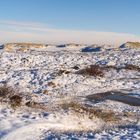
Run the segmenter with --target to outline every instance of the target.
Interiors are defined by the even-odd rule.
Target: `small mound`
[[[8,44],[4,44],[4,50],[8,52],[14,51],[18,51],[25,52],[29,50],[33,50],[36,49],[34,50],[38,49],[42,49],[46,48],[46,46],[42,44],[28,43],[6,43]]]
[[[140,48],[140,42],[128,42],[120,46],[120,48]]]

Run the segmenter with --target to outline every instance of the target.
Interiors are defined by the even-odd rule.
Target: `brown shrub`
[[[22,101],[22,97],[18,95],[14,95],[10,97],[10,103],[11,107],[15,109],[16,108],[20,106],[21,106]]]
[[[48,82],[48,86],[56,87],[55,83],[53,82]]]
[[[9,98],[16,93],[15,92],[13,89],[13,88],[6,86],[8,85],[4,85],[0,87],[0,102],[9,102]]]
[[[71,108],[76,109],[82,108],[81,107],[81,105],[77,103],[72,101],[70,102],[63,102],[63,100],[61,104],[60,102],[60,107],[65,110],[67,110]]]
[[[104,75],[103,68],[101,66],[97,65],[92,65],[89,67],[84,68],[86,69],[82,69],[75,73],[77,74],[86,75],[98,77],[103,77]]]
[[[33,101],[31,101],[33,102],[29,101],[24,104],[28,107],[34,107],[37,103]]]
[[[73,69],[75,70],[79,70],[79,67],[78,66],[74,66]]]
[[[5,85],[3,86],[1,86],[0,89],[0,98],[5,98],[9,96],[14,92],[13,89]]]
[[[59,70],[57,73],[58,76],[61,76],[63,74],[69,74],[70,72],[71,71],[63,70]]]
[[[15,109],[15,108],[20,106],[22,101],[22,97],[18,95],[17,96],[18,92],[11,87],[9,87],[6,85],[3,86],[1,86],[0,89],[0,100],[3,104],[3,102],[7,103],[11,105],[11,107]]]
[[[50,111],[51,107],[49,105],[49,107],[46,105],[42,103],[40,103],[33,101],[29,101],[25,103],[26,106],[31,108],[45,111]]]
[[[43,93],[43,94],[48,95],[49,95],[49,94],[48,90],[44,90]]]
[[[140,67],[136,66],[137,65],[127,64],[124,69],[129,70],[131,70],[140,71]]]
[[[97,77],[103,77],[104,75],[105,70],[107,72],[111,70],[111,69],[119,71],[125,69],[126,70],[130,70],[139,71],[140,73],[140,67],[135,65],[129,64],[128,64],[123,67],[117,68],[119,67],[114,66],[110,66],[104,65],[106,66],[102,65],[90,65],[90,67],[87,67],[76,72],[76,74],[87,75]]]
[[[140,71],[140,67],[135,65],[129,64],[127,64],[123,67],[121,67],[119,68],[115,66],[104,66],[103,68],[106,70],[112,69],[117,70],[123,70],[121,69],[129,70]]]

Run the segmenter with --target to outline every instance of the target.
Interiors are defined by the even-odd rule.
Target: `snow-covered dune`
[[[124,138],[140,139],[140,116],[140,107],[121,101],[97,99],[89,100],[86,97],[90,95],[107,92],[116,93],[116,91],[131,97],[131,96],[136,97],[138,101],[140,98],[140,47],[116,47],[105,45],[93,45],[91,46],[75,44],[52,45],[21,43],[4,44],[4,48],[0,49],[0,102],[0,139],[7,140],[31,140],[60,138],[68,139],[72,138],[86,139],[90,138],[97,139],[111,139],[109,138],[120,139]],[[13,94],[21,96],[23,102],[16,109],[11,108],[11,93],[3,99],[1,87],[12,87],[15,91]]]

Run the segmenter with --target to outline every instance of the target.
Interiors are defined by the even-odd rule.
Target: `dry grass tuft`
[[[98,77],[103,77],[104,75],[103,68],[101,66],[97,65],[92,65],[89,67],[84,68],[86,69],[82,69],[75,73],[77,74],[86,75]]]
[[[129,70],[140,71],[140,67],[135,65],[129,64],[128,63],[125,67],[126,70]]]
[[[115,122],[119,121],[119,118],[113,111],[109,110],[104,110],[93,107],[89,107],[83,104],[78,103],[74,101],[69,101],[71,102],[64,102],[60,104],[60,107],[63,109],[68,111],[69,110],[73,111],[74,113],[75,114],[79,116],[80,117],[86,115],[90,118],[88,119],[94,119],[96,117],[103,120],[103,121],[108,122]]]
[[[139,48],[140,46],[140,42],[127,42],[126,45],[127,47],[134,48]]]
[[[123,70],[127,70],[140,71],[140,67],[135,65],[129,64],[127,64],[123,67],[119,67],[119,68],[115,66],[100,65],[90,65],[90,67],[87,67],[76,72],[76,74],[84,75],[84,76],[88,75],[89,76],[100,77],[104,77],[105,73],[104,75],[104,72],[107,72],[111,70],[111,69],[119,71],[125,69]]]
[[[56,87],[56,84],[55,83],[51,81],[50,83],[49,81],[47,85],[52,87]]]
[[[13,88],[9,87],[6,85],[2,86],[0,88],[0,100],[1,102],[5,102],[13,95],[14,95],[15,92],[14,92]]]
[[[70,72],[71,71],[63,70],[59,70],[57,73],[58,76],[61,76],[63,74],[69,74]]]
[[[28,51],[28,49],[32,48],[39,49],[37,48],[42,48],[45,46],[43,44],[29,43],[8,43],[4,45],[4,47],[5,51],[6,51],[10,52],[15,50],[24,52]]]
[[[16,108],[21,106],[22,100],[22,98],[19,94],[18,96],[19,93],[11,87],[9,87],[5,85],[3,86],[1,86],[0,89],[0,100],[3,104],[3,102],[10,104],[11,107],[15,109]]]
[[[15,109],[16,108],[21,106],[22,101],[22,97],[18,95],[14,95],[10,97],[10,103],[11,107]]]

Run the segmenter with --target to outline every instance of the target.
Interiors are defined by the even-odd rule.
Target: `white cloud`
[[[140,41],[140,37],[136,36],[136,35],[121,33],[106,32],[88,31],[82,31],[70,30],[58,29],[48,28],[47,25],[39,23],[26,22],[8,21],[0,21],[0,34],[1,38],[0,39],[1,43],[12,42],[27,42],[46,43],[75,43],[94,44],[96,43],[101,44],[108,44],[119,45],[125,42],[130,41]]]

